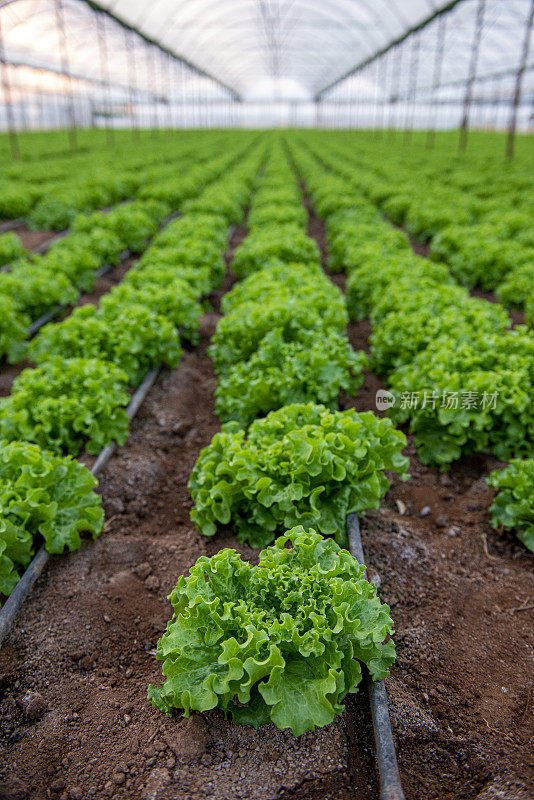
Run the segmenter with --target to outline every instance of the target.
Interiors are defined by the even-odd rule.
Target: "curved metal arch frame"
[[[227,0],[221,11],[222,4],[216,0],[210,0],[202,4],[201,17],[209,20],[209,28],[204,28],[206,36],[199,39],[198,34],[203,25],[195,26],[195,41],[193,46],[197,49],[205,49],[216,37],[221,43],[221,32],[226,34],[222,42],[225,47],[237,45],[242,53],[243,45],[243,38],[236,41],[231,31],[231,24],[225,26],[224,21],[231,18],[236,11],[250,4],[241,0]],[[333,21],[340,23],[335,43],[337,52],[344,47],[358,47],[364,39],[369,41],[370,33],[369,28],[355,38],[350,23],[344,27],[339,13],[327,8],[322,0],[315,0],[311,3],[300,0],[293,0],[290,11],[299,10],[309,13],[312,5],[314,13],[320,16],[327,16]],[[338,8],[347,15],[351,16],[354,23],[362,23],[362,10],[371,24],[379,24],[382,29],[388,28],[384,21],[387,17],[385,10],[396,15],[400,24],[404,26],[405,20],[399,13],[397,5],[385,0],[381,0],[381,9],[377,12],[375,3],[363,0],[356,4],[350,0],[341,0],[338,4]],[[180,5],[180,9],[163,16],[162,22],[155,35],[161,38],[165,29],[169,29],[180,13],[184,17],[184,9],[195,12],[198,7],[198,2],[184,0]],[[252,46],[255,51],[265,46],[260,25],[252,40]],[[244,75],[250,72],[250,67],[244,64],[239,73],[232,69],[232,75]],[[312,89],[323,80],[322,74],[314,82]],[[188,43],[187,39],[182,46],[187,51]],[[218,23],[216,35],[214,31],[216,21]],[[213,70],[215,61],[210,64]],[[379,43],[375,41],[375,46],[379,47]],[[354,14],[355,7],[359,13]],[[388,33],[392,35],[392,31],[388,29]],[[324,37],[320,43],[324,45]],[[217,67],[220,69],[220,60]]]
[[[438,17],[462,5],[471,6],[463,0],[450,0],[447,4],[439,0],[421,0],[417,11],[428,8],[430,16],[381,49],[372,29],[375,24],[390,38],[395,31],[388,25],[388,18],[394,18],[396,27],[409,23],[398,0],[336,0],[335,4],[322,0],[288,0],[276,16],[275,24],[281,26],[273,35],[255,0],[183,0],[177,10],[167,0],[141,0],[135,5],[144,12],[129,21],[116,15],[125,4],[118,0],[64,0],[71,13],[83,4],[130,30],[196,75],[205,77],[238,100],[238,90],[245,90],[247,76],[273,78],[273,48],[278,50],[276,57],[279,71],[315,93],[314,99],[327,99],[331,91],[353,75],[362,74],[368,64],[378,61],[413,34],[436,23]],[[479,77],[513,61],[512,48],[524,16],[521,0],[509,0],[503,10],[502,26],[497,19],[485,26]],[[198,57],[216,43],[223,54],[212,61],[216,68],[214,75],[187,58],[176,53],[165,31],[181,20],[191,25],[182,45]],[[459,37],[449,44],[450,54],[444,67],[443,82],[452,82],[468,63],[468,41]],[[371,41],[375,52],[343,76],[335,77],[341,55]],[[152,25],[139,30],[143,17],[147,23],[164,1],[166,5],[154,38],[150,32]],[[120,85],[121,58],[111,56],[110,64],[114,84]],[[80,12],[70,29],[80,34],[87,30],[84,13]],[[247,11],[246,23],[237,35],[231,21]],[[0,10],[16,3],[29,3],[33,0],[0,0]],[[76,51],[84,50],[83,59],[90,63],[90,46],[85,47],[82,41]],[[45,4],[36,3],[33,16],[48,13]],[[492,52],[501,53],[511,54],[508,58],[490,59]],[[326,37],[321,23],[333,25]],[[427,92],[430,88],[423,82],[417,91]],[[299,26],[305,29],[305,36],[298,38]],[[313,58],[314,72],[310,72],[310,53]],[[306,30],[306,14],[313,22]],[[221,79],[230,76],[232,86]],[[328,80],[333,81],[325,88],[320,88]],[[325,37],[332,47],[325,47]],[[78,58],[77,69],[83,66]],[[51,50],[56,45],[50,41]]]
[[[241,99],[233,87],[227,85],[219,78],[211,74],[206,70],[193,63],[178,53],[170,49],[156,40],[149,37],[141,30],[133,26],[113,13],[100,3],[93,0],[77,0],[84,3],[95,11],[103,13],[120,25],[124,28],[132,30],[149,44],[157,48],[201,76],[208,78],[228,91],[236,100]],[[16,2],[24,2],[24,0],[0,0],[0,12],[8,6]]]
[[[495,13],[496,18],[490,21],[484,26],[483,37],[476,80],[483,79],[486,74],[491,73],[503,63],[503,59],[487,57],[494,53],[500,54],[504,51],[506,55],[504,63],[514,65],[509,68],[514,71],[517,33],[522,23],[526,24],[528,13],[527,0],[518,0],[525,5],[526,13],[521,12],[514,6],[492,7],[491,11]],[[453,34],[453,43],[449,42],[447,58],[443,67],[443,78],[441,83],[465,83],[466,77],[456,77],[463,71],[468,69],[470,46],[469,35],[465,39],[459,38],[457,29]],[[409,35],[400,42],[393,43],[391,47],[361,65],[317,94],[315,99],[329,99],[332,91],[354,76],[361,75],[369,64],[379,61],[406,41]],[[457,7],[462,7],[462,0],[458,0],[453,6],[432,19],[425,27],[435,26],[442,13],[454,13]],[[417,87],[417,97],[422,92],[427,93],[431,88],[427,83]],[[474,18],[474,9],[470,8],[467,23],[470,29]],[[511,16],[517,21],[517,25],[511,24]],[[454,63],[454,71],[450,70]]]
[[[90,17],[81,14],[74,26],[83,43],[75,45],[77,54],[82,50],[87,51],[88,55],[92,52],[94,56],[94,48],[92,44],[84,45],[84,33],[96,34]],[[42,71],[46,71],[60,75],[65,74],[57,65],[36,61],[32,64],[19,58],[9,60],[15,65],[25,65]],[[117,65],[117,55],[112,52],[108,56],[108,63],[111,82],[114,87],[123,89],[125,85],[118,74]],[[85,80],[89,83],[98,85],[106,82],[99,75],[83,74],[77,70],[78,64],[70,71],[71,77],[77,80]],[[54,40],[51,47],[57,47],[57,31],[53,20],[47,30],[42,29],[42,36],[49,36]],[[144,96],[156,96],[149,85],[141,85],[137,87]],[[19,25],[24,25],[27,20],[23,20],[13,25],[10,30],[14,30]],[[39,9],[39,3],[37,14],[45,15],[48,11]],[[72,27],[67,23],[68,33],[72,34]],[[118,36],[118,30],[111,32],[113,36]],[[96,70],[100,71],[97,63]],[[122,51],[120,51],[121,57],[123,61]],[[172,59],[176,65],[176,60]],[[126,59],[126,53],[123,58]]]

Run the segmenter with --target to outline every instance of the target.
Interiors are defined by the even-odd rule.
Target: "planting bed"
[[[532,557],[511,534],[495,532],[489,524],[488,510],[493,494],[483,478],[501,464],[489,456],[473,456],[454,465],[445,475],[421,463],[409,440],[411,481],[403,483],[391,475],[393,483],[381,510],[363,515],[362,536],[369,567],[380,575],[380,595],[391,607],[396,626],[399,657],[387,683],[403,786],[408,797],[440,798],[493,797],[529,797],[533,772],[527,754],[533,733],[531,695],[525,677],[530,669],[532,630]],[[344,397],[343,406],[384,415],[376,409],[376,390],[386,388],[377,376],[367,372],[355,399]],[[370,326],[368,321],[348,322],[348,334],[352,347],[369,351]],[[323,223],[312,213],[309,230],[326,249]],[[338,285],[344,286],[344,276],[330,275]]]
[[[221,288],[211,292],[201,320],[199,345],[188,344],[176,370],[162,372],[131,426],[130,435],[99,478],[106,520],[101,538],[83,544],[79,552],[53,558],[20,613],[10,636],[3,643],[0,667],[0,800],[114,798],[148,800],[248,798],[317,800],[372,799],[379,796],[372,729],[364,685],[333,723],[297,737],[268,723],[257,730],[229,723],[217,708],[185,719],[165,717],[145,699],[148,683],[161,683],[161,667],[154,657],[157,642],[170,616],[167,596],[198,557],[231,547],[255,565],[259,551],[238,541],[230,525],[210,539],[200,535],[188,517],[193,504],[187,485],[198,457],[222,426],[215,412],[216,373],[207,347],[222,316],[221,299],[238,280],[232,271],[233,254],[249,232],[244,224],[235,227],[225,257],[227,269]],[[532,556],[513,534],[491,528],[488,509],[494,494],[484,477],[505,463],[481,453],[458,459],[446,474],[422,463],[408,434],[409,482],[387,473],[392,485],[379,509],[360,516],[369,579],[378,584],[380,598],[392,608],[398,657],[386,682],[402,782],[407,800],[527,800],[531,795],[532,696],[527,680],[532,656]],[[385,415],[376,409],[376,392],[388,385],[367,369],[356,394],[341,393],[340,408]],[[326,227],[305,195],[308,236],[319,245],[323,270],[344,291],[345,275],[328,273]],[[90,293],[81,294],[77,304],[96,303],[132,266],[128,259],[97,281]],[[370,321],[347,324],[347,337],[353,349],[369,352]],[[0,395],[7,395],[21,364],[1,370]],[[90,467],[95,458],[83,454],[81,460]]]

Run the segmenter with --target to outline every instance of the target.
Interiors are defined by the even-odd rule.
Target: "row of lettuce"
[[[130,139],[119,141],[114,149],[102,148],[100,137],[96,136],[94,146],[88,146],[76,154],[66,157],[63,152],[55,157],[48,155],[44,161],[33,159],[4,165],[0,182],[0,220],[25,219],[29,227],[36,230],[64,230],[70,227],[77,215],[116,204],[120,201],[135,197],[150,198],[155,184],[166,182],[169,187],[181,182],[183,174],[191,163],[197,165],[212,156],[220,143],[223,148],[228,135],[209,135],[184,132],[179,136],[166,136],[134,142]]]
[[[389,225],[374,204],[359,190],[359,180],[347,160],[308,141],[295,149],[295,157],[317,211],[327,223],[330,269],[348,272],[346,290],[349,313],[353,320],[370,319],[372,325],[370,368],[387,381],[394,402],[387,414],[397,423],[408,422],[422,462],[445,468],[458,459],[474,452],[490,452],[502,461],[514,460],[511,470],[531,472],[534,441],[534,338],[524,325],[510,328],[510,320],[502,306],[471,296],[467,289],[457,284],[449,266],[415,255],[405,234]],[[518,488],[515,528],[526,545],[532,548],[534,509],[531,495]],[[504,524],[496,506],[492,509],[494,525]],[[500,479],[498,472],[490,477],[496,487]],[[530,506],[530,518],[524,514],[527,500]]]
[[[200,298],[220,284],[224,270],[223,256],[229,225],[238,220],[262,154],[257,146],[244,155],[242,147],[217,158],[219,178],[183,205],[183,215],[166,226],[154,237],[149,248],[120,283],[102,299],[99,307],[89,303],[80,307],[60,323],[46,325],[32,341],[26,354],[38,366],[26,369],[14,380],[11,395],[0,400],[0,594],[9,595],[19,579],[19,571],[28,564],[41,536],[49,553],[79,547],[81,531],[97,536],[103,528],[101,498],[93,491],[96,481],[86,468],[72,458],[83,449],[94,454],[113,441],[123,444],[128,436],[128,419],[125,408],[130,399],[129,390],[140,384],[149,370],[161,365],[176,368],[182,352],[182,341],[196,342],[201,311]]]
[[[116,264],[128,254],[140,253],[170,213],[182,207],[225,170],[229,162],[228,156],[224,155],[205,160],[205,152],[197,165],[185,170],[185,175],[180,179],[175,178],[171,188],[167,176],[144,187],[145,198],[118,205],[108,212],[97,211],[90,214],[80,214],[75,217],[70,232],[51,246],[45,255],[33,255],[12,262],[9,271],[0,273],[0,359],[4,357],[12,363],[24,358],[29,326],[51,312],[76,303],[81,292],[91,291],[100,271]]]
[[[401,225],[419,241],[429,243],[431,259],[449,265],[452,276],[464,287],[495,291],[499,301],[511,309],[523,309],[527,306],[531,325],[534,320],[534,183],[532,176],[532,161],[526,162],[519,157],[514,164],[505,164],[489,154],[482,161],[472,157],[455,159],[449,154],[438,151],[426,153],[402,151],[383,142],[344,140],[341,135],[333,142],[329,141],[329,152],[340,156],[351,173],[353,182],[363,194],[396,224]]]
[[[194,502],[191,518],[206,537],[227,526],[252,547],[263,547],[257,567],[243,560],[233,549],[223,549],[211,558],[201,557],[171,593],[174,614],[158,646],[157,656],[163,663],[164,685],[149,687],[149,697],[160,710],[203,711],[218,707],[239,723],[259,726],[269,721],[298,735],[331,722],[343,709],[343,697],[358,690],[364,663],[376,680],[385,676],[395,657],[389,608],[378,600],[375,587],[363,578],[364,569],[337,543],[346,544],[346,514],[377,506],[390,485],[383,471],[392,470],[405,476],[408,461],[401,453],[406,438],[385,418],[336,409],[340,389],[352,394],[359,387],[365,355],[352,352],[345,333],[347,315],[343,296],[321,271],[319,247],[306,233],[307,218],[295,176],[277,138],[254,193],[248,218],[249,233],[236,251],[231,269],[241,279],[222,300],[223,314],[209,348],[217,374],[216,410],[224,425],[199,455],[188,485]]]

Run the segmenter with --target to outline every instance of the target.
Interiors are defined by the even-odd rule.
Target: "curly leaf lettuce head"
[[[246,361],[238,362],[219,378],[216,394],[216,414],[224,421],[235,420],[244,427],[261,415],[285,405],[310,401],[320,402],[334,409],[341,390],[353,395],[363,382],[362,368],[367,365],[367,358],[362,351],[355,352],[344,336],[336,331],[327,331],[320,337],[313,331],[304,331],[297,342],[284,342],[280,330],[275,329],[264,337],[255,353]]]
[[[34,369],[26,369],[15,379],[11,396],[0,399],[0,438],[32,442],[44,448],[60,453],[78,454],[84,444],[89,453],[99,453],[102,448],[114,440],[119,444],[124,444],[128,436],[129,422],[124,406],[130,401],[126,391],[127,375],[110,362],[84,358],[62,359],[57,357]]]
[[[0,359],[6,357],[9,363],[15,363],[23,358],[26,348],[25,340],[27,335],[27,328],[30,323],[30,317],[26,314],[21,312],[15,300],[11,297],[0,293]]]
[[[393,627],[388,606],[379,601],[375,587],[363,578],[364,567],[332,540],[297,525],[260,554],[259,566],[244,561],[234,550],[224,549],[211,558],[200,557],[187,576],[181,576],[170,597],[174,614],[158,644],[157,658],[163,662],[164,685],[149,687],[148,697],[157,708],[169,714],[177,708],[187,717],[192,710],[203,712],[217,707],[232,715],[234,722],[258,727],[270,720],[280,729],[289,728],[295,736],[329,724],[343,709],[342,700],[348,693],[355,693],[362,677],[362,663],[375,681],[385,677],[396,656],[392,639]]]
[[[153,313],[141,305],[132,303],[128,308],[117,309],[116,313],[109,313],[90,304],[79,307],[67,318],[60,323],[50,323],[41,330],[29,346],[30,358],[38,363],[50,360],[51,356],[59,355],[65,358],[90,357],[114,363],[127,374],[128,382],[135,386],[140,384],[149,370],[162,363],[171,368],[176,368],[182,352],[176,327],[166,318]]]
[[[246,360],[255,352],[266,335],[274,330],[279,331],[284,342],[300,341],[307,331],[313,330],[319,338],[328,330],[344,331],[347,319],[347,314],[343,297],[327,291],[319,284],[315,290],[304,290],[296,298],[291,290],[281,287],[267,299],[243,302],[235,307],[219,321],[209,349],[209,354],[214,362],[216,371],[220,374],[236,363]]]
[[[322,405],[309,403],[285,406],[252,423],[246,434],[235,421],[226,423],[208,446],[201,451],[189,480],[189,489],[194,501],[191,518],[203,535],[214,536],[218,525],[232,525],[240,539],[260,548],[273,541],[277,533],[301,524],[344,542],[346,513],[377,507],[390,485],[384,470],[392,470],[405,477],[408,461],[401,453],[406,437],[394,428],[390,420],[377,418],[371,411],[359,414],[352,409],[342,412],[329,410]]]
[[[523,459],[513,459],[508,467],[503,470],[496,470],[491,473],[487,480],[488,485],[498,490],[497,494],[490,509],[491,523],[495,529],[502,525],[505,528],[515,530],[518,537],[529,550],[534,552],[534,457]]]
[[[100,496],[94,492],[97,482],[93,475],[81,464],[70,457],[59,457],[35,445],[24,442],[9,442],[0,440],[0,594],[9,594],[18,580],[18,568],[27,566],[34,552],[36,539],[39,535],[43,537],[47,551],[51,553],[62,553],[64,549],[74,550],[81,545],[80,532],[88,532],[95,539],[102,530],[104,518]]]
[[[534,415],[531,402],[534,379],[534,339],[523,325],[504,333],[491,334],[483,330],[472,334],[467,342],[451,335],[439,338],[390,375],[390,387],[398,400],[387,413],[397,424],[410,420],[410,429],[421,461],[446,469],[450,463],[471,452],[493,452],[501,461],[531,455],[534,439]],[[403,401],[414,394],[422,400],[414,405]],[[463,402],[474,393],[476,403]],[[443,402],[443,398],[455,398],[455,403]],[[424,397],[435,400],[424,403]]]

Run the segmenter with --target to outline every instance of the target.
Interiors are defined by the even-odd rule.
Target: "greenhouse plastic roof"
[[[98,5],[224,84],[245,100],[314,98],[357,65],[362,64],[443,8],[454,5],[448,16],[446,55],[443,66],[442,81],[464,81],[467,76],[478,0],[461,0],[457,4],[434,0],[99,0]],[[0,0],[6,60],[61,70],[56,13],[53,0]],[[477,72],[484,75],[517,68],[531,0],[486,0],[484,27]],[[76,74],[100,79],[94,15],[86,0],[63,0],[70,69]],[[127,82],[125,30],[108,18],[106,26],[110,79],[118,84]],[[426,26],[420,35],[421,74],[430,85],[431,61],[436,43],[437,27],[437,20]]]

